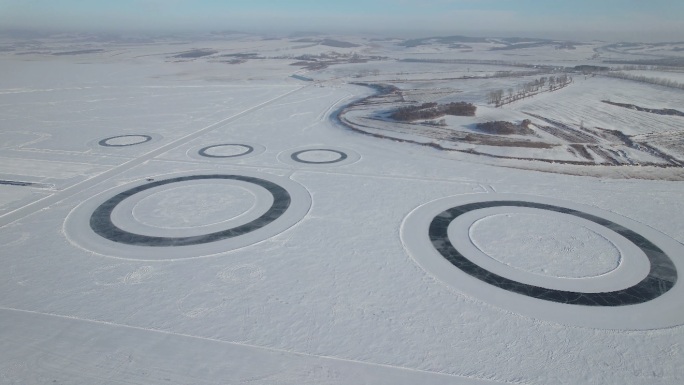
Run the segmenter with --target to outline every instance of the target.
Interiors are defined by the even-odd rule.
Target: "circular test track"
[[[684,289],[678,281],[678,271],[684,268],[679,258],[683,253],[681,244],[649,227],[621,216],[592,207],[538,197],[512,194],[474,194],[440,199],[418,207],[404,221],[401,232],[402,241],[413,259],[422,267],[441,281],[460,292],[507,310],[545,320],[582,327],[626,329],[647,329],[667,327],[684,324],[684,305],[680,299],[684,294]],[[473,246],[468,230],[485,215],[517,212],[521,210],[533,211],[537,215],[553,216],[584,224],[595,229],[608,241],[618,244],[623,257],[619,267],[613,271],[595,277],[565,279],[537,276],[518,271],[486,255]],[[513,253],[517,247],[513,242],[509,247]]]
[[[326,146],[307,146],[281,152],[278,156],[279,161],[290,166],[313,168],[323,166],[342,166],[352,164],[357,162],[361,159],[361,155],[355,151],[345,148]]]
[[[253,152],[254,152],[254,147],[250,145],[244,144],[234,144],[220,144],[208,146],[201,148],[198,152],[199,155],[203,157],[214,158],[232,158],[244,156]],[[212,154],[211,150],[219,148],[239,148],[243,150],[234,154],[222,155]]]
[[[240,162],[244,159],[258,156],[266,151],[266,147],[258,143],[246,142],[241,142],[237,143],[223,143],[209,144],[207,143],[189,148],[186,152],[186,156],[196,160],[231,163]]]
[[[329,149],[309,149],[295,152],[290,155],[290,158],[296,162],[300,163],[311,164],[328,164],[341,162],[348,158],[347,154],[341,151]],[[333,154],[334,158],[329,160],[310,160],[302,159],[301,156],[302,154],[311,153],[311,152],[328,153]]]
[[[111,190],[87,200],[75,208],[68,216],[64,226],[65,232],[72,243],[87,250],[103,255],[122,259],[143,260],[167,260],[188,259],[219,254],[259,242],[276,235],[292,226],[305,216],[311,205],[310,194],[301,185],[287,178],[255,173],[185,173],[180,175],[160,178],[154,181],[143,180]],[[236,211],[218,205],[236,204],[235,199],[215,203],[214,198],[232,194],[239,191]],[[184,215],[193,217],[191,222],[183,222]],[[249,203],[239,199],[250,196]],[[211,213],[210,219],[202,215]],[[227,218],[214,218],[219,215]]]
[[[237,175],[195,175],[168,179],[150,183],[127,190],[118,194],[101,204],[93,213],[90,218],[90,228],[98,235],[115,242],[132,245],[160,247],[161,246],[184,246],[202,244],[240,236],[264,227],[283,215],[289,206],[291,201],[290,194],[283,188],[272,182],[253,177]],[[112,212],[124,200],[134,195],[149,189],[174,183],[197,180],[210,180],[212,179],[221,180],[225,179],[242,181],[259,186],[267,190],[273,197],[273,203],[263,215],[256,219],[242,225],[207,234],[184,237],[162,237],[131,233],[120,228],[112,222]]]
[[[559,303],[592,306],[622,306],[643,303],[654,299],[670,290],[677,280],[677,271],[671,259],[657,246],[639,234],[625,227],[603,218],[575,210],[547,204],[519,201],[492,201],[466,204],[448,209],[435,216],[429,227],[429,238],[439,253],[453,265],[468,274],[486,283],[508,291],[535,298]],[[626,238],[644,252],[650,263],[650,270],[647,276],[636,284],[621,290],[609,292],[586,293],[551,289],[523,283],[500,276],[483,268],[466,258],[448,238],[447,231],[449,224],[459,216],[472,211],[490,207],[526,207],[552,211],[571,215],[588,220],[610,229]]]
[[[136,134],[132,134],[130,135],[122,135],[105,138],[99,141],[98,145],[105,147],[127,147],[142,144],[153,140],[152,136],[148,135]],[[117,144],[115,143],[109,143],[112,141],[118,139],[122,139],[124,138],[141,138],[141,140],[128,143]]]

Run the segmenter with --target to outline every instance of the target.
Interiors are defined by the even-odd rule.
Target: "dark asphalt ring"
[[[291,154],[291,159],[295,161],[300,163],[315,164],[327,164],[340,162],[344,160],[348,157],[346,153],[339,151],[331,149],[306,149],[308,150],[303,150],[295,152],[296,153]],[[299,155],[303,153],[310,152],[313,151],[324,151],[336,153],[341,156],[337,159],[329,161],[308,161],[300,159]]]
[[[123,135],[106,138],[99,141],[98,143],[100,146],[111,147],[123,147],[137,145],[142,144],[148,142],[152,140],[152,137],[147,135],[141,135],[135,134],[133,135]],[[134,143],[117,145],[115,144],[109,144],[108,141],[114,139],[120,138],[124,138],[125,137],[140,137],[144,138],[144,140],[139,142]]]
[[[591,306],[619,306],[639,304],[655,299],[670,290],[677,282],[677,271],[671,259],[657,246],[639,234],[609,220],[576,210],[545,204],[520,201],[492,201],[466,204],[448,209],[442,212],[431,221],[429,228],[429,238],[439,253],[453,265],[469,275],[489,284],[508,291],[543,300],[567,304]],[[549,289],[514,281],[491,272],[473,263],[459,252],[448,238],[448,226],[455,218],[470,211],[493,207],[504,207],[506,206],[537,208],[571,215],[591,221],[607,228],[623,236],[644,252],[650,263],[650,272],[642,281],[628,288],[612,292],[584,293]]]
[[[253,177],[238,175],[194,175],[163,180],[139,186],[120,193],[101,204],[93,213],[90,218],[90,228],[99,235],[114,242],[131,245],[160,247],[173,246],[185,246],[203,244],[236,237],[255,231],[271,223],[283,215],[291,203],[291,196],[284,188],[270,181]],[[126,199],[145,190],[164,185],[181,182],[206,179],[226,179],[247,182],[262,187],[271,193],[273,197],[273,204],[262,216],[248,223],[235,227],[212,233],[186,237],[165,237],[149,236],[127,232],[114,224],[111,219],[111,215],[116,206]]]
[[[243,156],[248,154],[254,151],[254,147],[244,144],[219,144],[205,147],[199,150],[198,153],[201,156],[215,158],[229,158]],[[223,147],[225,146],[237,146],[242,147],[246,149],[246,151],[238,154],[232,155],[217,155],[207,154],[207,150],[218,147]]]

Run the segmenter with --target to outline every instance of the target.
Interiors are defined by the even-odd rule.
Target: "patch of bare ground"
[[[535,114],[524,112],[523,113],[550,124],[547,126],[539,125],[536,127],[569,143],[598,143],[597,138],[593,135],[574,128],[564,123]]]
[[[584,146],[580,144],[570,144],[568,150],[574,154],[578,154],[582,157],[590,161],[594,161],[594,158]]]
[[[627,135],[618,130],[611,130],[605,129],[598,127],[593,128],[595,129],[582,128],[584,131],[589,132],[596,136],[615,144],[622,144],[631,147],[635,144],[634,143],[631,138]]]
[[[658,149],[667,156],[678,159],[684,159],[684,132],[676,130],[670,130],[661,132],[638,135],[633,138],[641,143],[646,143]]]
[[[652,134],[646,139],[638,140],[618,130],[610,130],[597,127],[591,128],[580,126],[576,129],[566,124],[534,114],[526,113],[528,115],[552,124],[552,126],[545,126],[539,125],[538,128],[569,143],[569,148],[586,159],[596,159],[585,150],[590,148],[599,158],[597,163],[614,165],[633,164],[639,163],[630,159],[620,147],[634,149],[652,156],[661,160],[663,164],[680,167],[684,166],[684,162],[665,150],[670,150],[678,155],[684,155],[684,133],[661,133]]]

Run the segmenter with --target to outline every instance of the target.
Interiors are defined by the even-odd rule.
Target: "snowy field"
[[[684,83],[684,71],[665,71],[643,70],[633,70],[626,72],[631,75],[643,76],[651,78],[657,78],[666,79],[681,83]]]
[[[629,135],[652,133],[669,130],[684,131],[684,121],[681,117],[642,113],[619,107],[607,105],[600,101],[605,100],[618,103],[630,103],[645,107],[658,106],[653,108],[682,108],[682,90],[659,87],[636,82],[627,82],[616,79],[597,77],[585,79],[581,76],[577,76],[573,85],[553,93],[544,94],[515,103],[510,108],[516,110],[527,111],[540,114],[550,118],[577,125],[583,122],[585,126],[617,130]]]
[[[451,156],[433,148],[354,133],[332,119],[340,108],[371,93],[368,88],[351,84],[355,73],[373,68],[374,63],[343,64],[307,74],[284,57],[227,64],[212,59],[172,60],[169,54],[208,46],[222,53],[254,52],[263,55],[364,51],[400,59],[419,49],[344,37],[362,47],[336,48],[300,42],[237,37],[232,40],[106,46],[105,52],[71,55],[0,52],[0,99],[0,252],[5,266],[0,271],[0,384],[14,384],[682,384],[684,376],[684,285],[677,275],[684,270],[684,182],[563,175],[484,164],[471,156]],[[651,107],[681,108],[682,92],[598,77],[496,110],[474,95],[486,116],[504,117],[528,111],[574,124],[588,124],[640,134],[682,129],[683,118],[644,114],[595,102],[604,97]],[[85,48],[61,39],[34,47],[51,52]],[[388,59],[384,73],[425,73]],[[550,47],[541,60],[565,60],[570,53]],[[481,96],[474,80],[448,85]],[[591,53],[585,46],[573,52],[578,61]],[[295,72],[317,79],[313,83],[290,77]],[[620,93],[591,91],[619,86]]]

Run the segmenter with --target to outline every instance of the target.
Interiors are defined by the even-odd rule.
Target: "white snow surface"
[[[447,282],[417,263],[402,240],[406,218],[417,208],[440,199],[518,194],[534,199],[562,201],[623,219],[668,240],[669,250],[684,250],[684,183],[560,175],[469,162],[467,157],[446,156],[431,148],[358,134],[336,124],[331,116],[346,103],[369,94],[368,88],[347,84],[350,64],[315,74],[316,82],[293,80],[292,60],[253,60],[234,65],[203,60],[172,61],[167,54],[190,48],[163,45],[123,46],[100,54],[71,56],[0,54],[0,91],[0,179],[35,183],[34,187],[0,184],[0,345],[0,383],[7,384],[295,384],[681,384],[684,380],[684,326],[623,327],[622,313],[592,308],[600,326],[543,316],[546,303],[538,299],[533,310],[496,304],[497,288],[476,282],[461,290],[458,283]],[[285,225],[226,249],[188,246],[177,258],[170,248],[124,245],[89,235],[89,207],[133,186],[176,176],[198,174],[249,175],[280,182],[299,197],[296,215],[284,216]],[[632,260],[634,280],[643,270],[643,256],[591,226],[537,213],[517,221],[483,222],[471,227],[473,244],[499,263],[544,279],[600,277]],[[181,185],[132,201],[117,214],[122,227],[138,218],[138,225],[182,232],[185,227],[204,235],[202,223],[217,228],[274,199],[238,183],[217,184]],[[596,102],[611,95],[587,91],[589,82],[607,90],[622,80],[595,78],[506,107],[501,114],[544,111],[542,115],[572,123],[649,133],[681,126],[681,118],[642,114]],[[221,43],[222,52],[260,52],[267,56],[305,52],[304,43],[248,37]],[[635,83],[630,92],[610,98],[618,103],[637,95],[649,99],[642,104],[676,108],[682,92]],[[245,156],[218,158],[197,156],[198,149],[219,144],[248,144],[256,150]],[[338,49],[313,45],[311,54],[332,51],[434,55],[435,50],[413,49],[409,53],[387,46]],[[102,147],[99,140],[120,135],[150,135],[153,140],[125,147]],[[546,50],[543,61],[579,60],[591,54],[588,46],[575,52]],[[671,319],[684,315],[681,298],[678,303],[663,302]],[[317,163],[297,163],[290,155],[301,150],[316,150],[301,158]],[[341,161],[320,149],[344,151],[349,157]],[[210,205],[237,203],[246,207],[211,210]],[[473,81],[458,85],[470,89],[486,81]],[[83,232],[84,242],[68,235],[70,231]],[[648,316],[658,321],[658,302]],[[388,73],[407,72],[389,63]],[[682,266],[684,253],[669,256]],[[520,53],[533,56],[541,47]],[[672,290],[681,291],[682,278]]]

